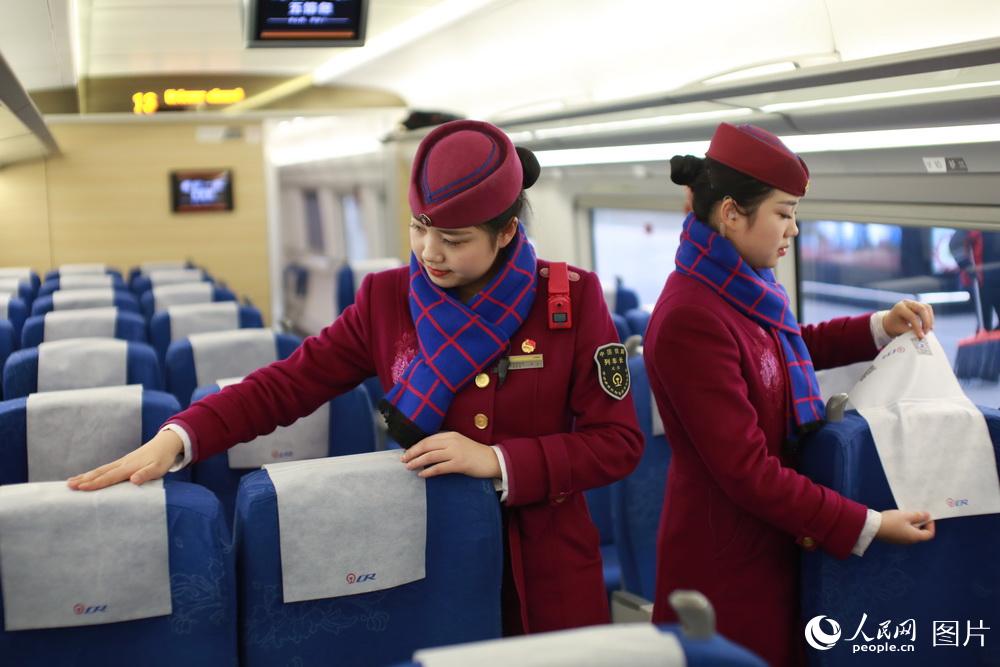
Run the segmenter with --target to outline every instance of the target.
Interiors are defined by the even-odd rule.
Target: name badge
[[[508,370],[514,370],[527,369],[544,368],[543,354],[531,354],[529,355],[513,355],[508,357],[509,361]]]

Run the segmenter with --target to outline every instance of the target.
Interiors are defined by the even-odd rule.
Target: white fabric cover
[[[59,290],[63,291],[67,290],[90,289],[100,287],[105,287],[109,288],[113,286],[113,276],[106,274],[94,274],[85,273],[81,274],[60,275],[59,282]]]
[[[32,269],[28,267],[6,267],[4,268],[0,268],[0,279],[4,279],[13,278],[18,280],[31,281]]]
[[[44,341],[64,340],[71,338],[114,338],[117,313],[117,307],[56,311],[48,312],[44,317]]]
[[[99,338],[83,338],[40,343],[38,349],[37,392],[59,391],[83,388],[120,386],[127,384],[127,341]]]
[[[387,589],[425,578],[426,512],[425,481],[402,464],[398,451],[384,451],[356,455],[265,465],[277,494],[283,597],[285,603],[342,596]]]
[[[199,269],[171,269],[167,270],[157,270],[151,271],[148,275],[152,286],[157,286],[171,284],[199,282],[203,280],[204,276],[203,272]]]
[[[849,393],[850,401],[868,423],[889,485],[898,507],[904,510],[929,511],[934,519],[940,519],[1000,512],[1000,486],[993,446],[983,414],[963,393],[940,342],[933,332],[920,341],[913,332],[900,335],[881,351],[869,369]]]
[[[170,260],[166,261],[156,261],[142,262],[139,267],[141,274],[146,275],[154,271],[171,270],[183,270],[187,268],[187,262],[182,260]]]
[[[59,267],[59,274],[61,278],[71,275],[88,274],[105,274],[107,267],[105,264],[93,263],[76,263],[74,264],[64,264]]]
[[[682,647],[674,634],[661,632],[651,623],[597,626],[421,650],[414,653],[414,661],[426,667],[549,667],[683,667],[688,663]]]
[[[171,602],[165,493],[161,479],[138,486],[123,483],[95,492],[72,491],[61,481],[0,486],[0,575],[2,579],[5,631],[105,624],[171,614]]]
[[[58,290],[52,293],[53,310],[70,310],[114,306],[115,291],[110,287],[98,287],[96,288]]]
[[[0,294],[5,294],[13,297],[17,297],[20,283],[23,282],[27,282],[16,278],[0,278]]]
[[[193,334],[202,333],[234,330],[239,328],[239,304],[233,301],[213,303],[201,303],[170,306],[167,310],[170,319],[171,341],[189,337]]]
[[[184,283],[155,286],[152,288],[154,303],[154,312],[159,312],[175,305],[212,302],[213,298],[214,286],[208,282],[199,282],[195,283]]]
[[[266,329],[238,329],[238,330],[192,334],[189,338],[194,358],[197,386],[205,386],[216,382],[220,379],[246,375],[259,368],[277,360],[276,336],[273,331]]]
[[[6,294],[0,294],[0,319],[9,319],[8,308],[9,302],[12,297]]]
[[[32,394],[27,397],[26,414],[28,480],[32,482],[62,480],[112,461],[130,452],[142,444],[142,385],[82,389]]]
[[[288,427],[278,427],[274,432],[259,437],[249,442],[238,444],[227,451],[229,467],[235,469],[259,468],[265,464],[321,458],[329,456],[330,418],[330,406],[328,401],[310,415],[301,418]],[[217,384],[221,389],[241,381],[241,377],[218,380]]]

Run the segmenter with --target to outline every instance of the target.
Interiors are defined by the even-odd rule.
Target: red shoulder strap
[[[548,303],[548,328],[553,329],[570,329],[572,325],[572,313],[570,297],[568,265],[564,262],[554,262],[549,265]]]

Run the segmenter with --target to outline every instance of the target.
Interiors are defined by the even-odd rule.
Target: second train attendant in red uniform
[[[840,558],[862,553],[874,537],[902,544],[931,539],[934,528],[925,512],[874,512],[798,474],[785,444],[822,423],[824,409],[813,367],[826,368],[873,359],[879,346],[912,328],[921,338],[934,322],[930,306],[905,300],[889,311],[800,327],[790,307],[788,296],[771,271],[797,234],[796,207],[808,184],[806,164],[775,136],[755,126],[720,125],[705,159],[676,156],[671,162],[672,181],[691,187],[693,212],[685,220],[674,271],[668,279],[650,321],[644,352],[651,387],[673,452],[659,534],[654,622],[674,620],[667,596],[677,588],[703,591],[716,609],[720,633],[756,652],[775,667],[798,664],[804,657],[804,640],[798,616],[798,548],[821,548]]]
[[[414,160],[409,194],[411,266],[369,276],[362,282],[355,303],[318,335],[307,339],[292,356],[250,374],[245,380],[191,406],[151,441],[122,459],[70,480],[70,486],[88,491],[130,478],[135,484],[164,475],[184,448],[179,430],[189,438],[190,457],[197,461],[290,423],[374,374],[388,390],[383,408],[393,437],[408,448],[403,463],[424,477],[455,472],[495,480],[502,493],[508,553],[504,587],[505,633],[539,632],[609,621],[597,530],[590,519],[582,491],[620,480],[636,466],[643,445],[628,388],[627,366],[596,275],[537,259],[518,217],[524,202],[523,189],[534,183],[540,171],[532,153],[516,148],[499,128],[477,121],[455,121],[436,128],[422,141]]]

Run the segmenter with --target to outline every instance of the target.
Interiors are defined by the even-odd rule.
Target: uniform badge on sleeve
[[[598,370],[598,375],[600,386],[608,395],[617,400],[622,400],[628,393],[630,386],[630,377],[628,368],[626,348],[621,343],[610,343],[597,348],[594,357]]]

